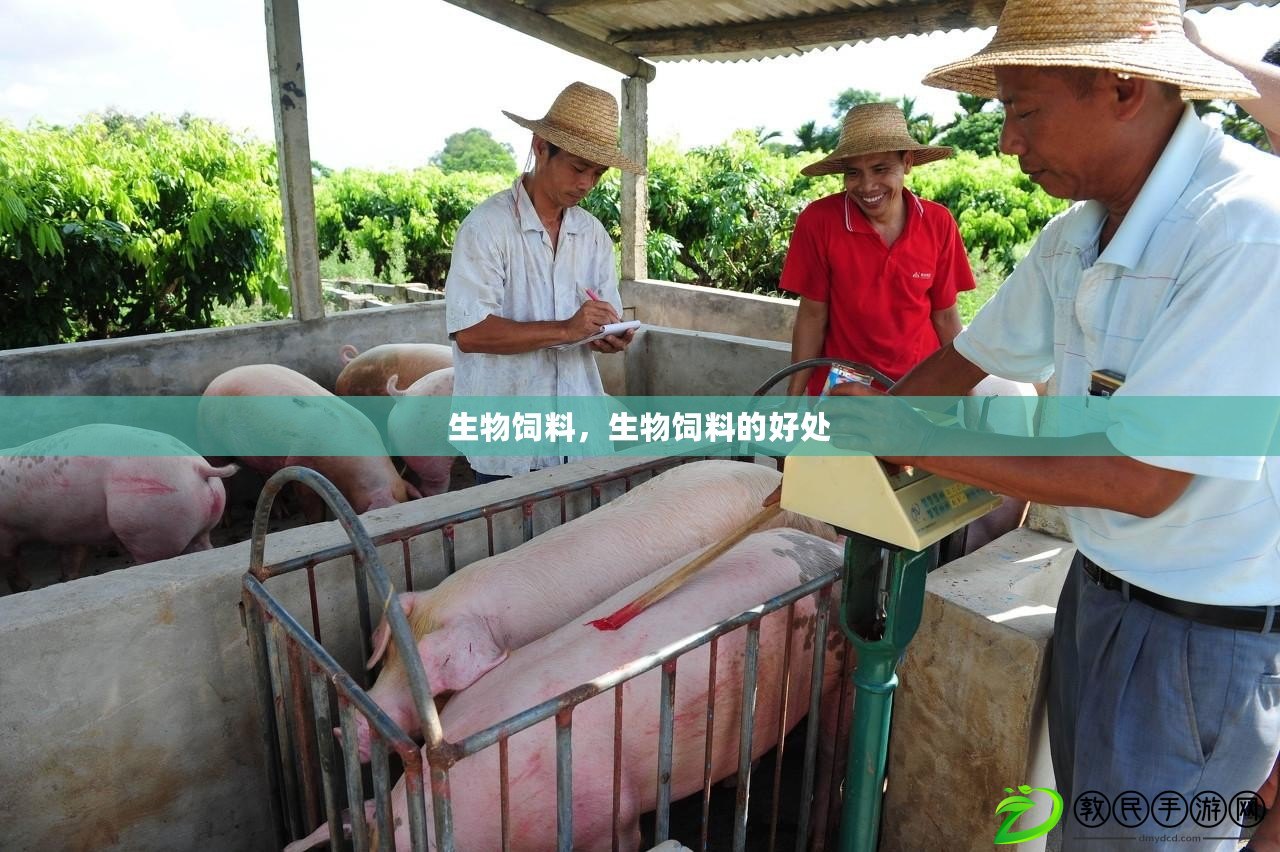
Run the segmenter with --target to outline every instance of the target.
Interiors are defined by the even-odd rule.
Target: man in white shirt
[[[1000,146],[1048,193],[1080,202],[1051,222],[1002,288],[965,331],[903,378],[894,396],[962,395],[986,375],[1051,384],[1048,404],[1060,415],[1090,414],[1090,393],[1110,393],[1111,420],[1104,431],[1043,439],[942,433],[905,405],[878,404],[830,417],[836,446],[866,446],[892,435],[904,450],[882,453],[885,459],[1063,508],[1079,552],[1059,598],[1050,666],[1049,724],[1056,785],[1065,802],[1063,849],[1235,850],[1235,794],[1256,789],[1270,771],[1280,731],[1280,470],[1257,440],[1248,455],[1172,455],[1186,422],[1158,417],[1143,398],[1280,398],[1274,327],[1280,303],[1280,162],[1200,122],[1184,99],[1257,97],[1245,78],[1186,42],[1177,0],[1008,0],[992,42],[975,56],[936,69],[925,83],[1001,99],[1006,111]],[[1193,810],[1211,794],[1224,800],[1217,820]],[[1166,802],[1182,802],[1184,826],[1170,830]],[[850,384],[837,394],[867,396],[871,390]],[[1260,431],[1269,439],[1275,419],[1261,418]]]
[[[454,396],[512,397],[517,396],[561,397],[600,396],[603,390],[593,353],[622,353],[632,340],[632,331],[576,345],[619,319],[621,309],[612,243],[601,222],[578,205],[611,166],[638,173],[643,170],[618,149],[618,110],[616,100],[608,93],[580,82],[564,88],[543,119],[531,120],[503,111],[508,118],[533,131],[533,170],[519,177],[511,187],[482,202],[463,220],[456,237],[446,287],[446,325],[454,347]],[[559,464],[564,460],[558,456],[469,455],[478,484]]]

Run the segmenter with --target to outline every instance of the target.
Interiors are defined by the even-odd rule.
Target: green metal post
[[[900,550],[855,533],[847,537],[841,611],[841,626],[857,651],[857,663],[852,676],[855,694],[839,841],[839,852],[873,852],[877,849],[893,696],[897,683],[896,668],[920,623],[923,608],[925,579],[936,558],[936,548],[919,552]]]

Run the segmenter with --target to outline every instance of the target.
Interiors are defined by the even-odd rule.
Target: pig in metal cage
[[[533,538],[535,507],[559,501],[560,524],[568,520],[570,505],[600,506],[603,492],[693,459],[654,461],[405,527],[371,538],[341,495],[319,473],[292,467],[277,473],[265,486],[255,514],[250,570],[244,576],[242,597],[255,675],[275,837],[281,844],[302,836],[324,822],[334,848],[345,848],[343,806],[349,805],[350,842],[354,850],[393,849],[392,774],[396,761],[403,772],[411,849],[456,849],[450,771],[460,761],[487,748],[498,748],[497,802],[502,850],[512,849],[512,782],[507,769],[510,737],[544,720],[555,718],[556,847],[574,849],[573,712],[587,700],[611,692],[614,698],[613,754],[612,759],[612,850],[627,847],[619,832],[624,698],[623,685],[652,669],[660,669],[655,810],[648,834],[656,845],[672,836],[672,771],[676,674],[682,657],[709,644],[705,747],[697,837],[681,840],[702,850],[791,848],[779,826],[785,788],[794,798],[794,849],[820,847],[838,811],[838,771],[851,708],[845,688],[824,707],[822,690],[832,647],[837,648],[838,684],[847,684],[852,655],[830,616],[840,571],[822,575],[756,607],[604,674],[454,742],[447,741],[405,614],[398,605],[376,546],[400,543],[404,557],[404,591],[414,589],[411,538],[438,531],[444,571],[457,570],[454,530],[459,523],[484,519],[489,555],[495,554],[494,516],[517,509],[523,513],[523,541]],[[370,587],[377,597],[407,671],[426,744],[421,748],[368,696],[369,676],[362,665],[342,666],[321,642],[321,610],[316,571],[322,562],[352,556],[359,625],[360,661],[371,656]],[[715,729],[717,648],[726,641],[743,642],[736,781],[730,840],[712,833],[712,733]],[[348,543],[264,565],[266,522],[277,493],[291,481],[318,491],[350,538]],[[783,773],[793,659],[802,659],[791,641],[797,604],[809,598],[814,605],[812,654],[799,784]],[[753,773],[752,746],[758,700],[775,700],[779,705],[769,813],[749,823]],[[787,620],[779,694],[757,698],[761,624],[772,612]],[[265,583],[304,570],[311,629],[305,628]],[[356,732],[362,716],[370,732],[369,769],[361,767]],[[429,781],[434,842],[429,845],[424,760]],[[819,733],[824,711],[830,747],[819,754]],[[368,823],[364,802],[368,786],[374,790]],[[342,738],[334,736],[335,707]]]

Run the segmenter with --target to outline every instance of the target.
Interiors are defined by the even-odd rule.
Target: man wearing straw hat
[[[1051,194],[1079,202],[1047,225],[1030,252],[965,331],[902,379],[894,395],[961,395],[989,373],[1023,381],[1051,381],[1048,404],[1085,413],[1111,395],[1105,431],[1061,437],[1017,438],[940,431],[906,405],[878,404],[830,417],[836,446],[858,446],[892,434],[902,447],[884,458],[1063,508],[1077,551],[1057,608],[1048,697],[1051,751],[1064,811],[1064,849],[1234,850],[1235,793],[1257,789],[1274,762],[1280,737],[1280,468],[1268,455],[1271,414],[1228,424],[1257,432],[1241,455],[1174,455],[1169,451],[1189,423],[1160,415],[1144,397],[1163,397],[1184,407],[1209,394],[1215,411],[1239,411],[1239,397],[1263,405],[1280,396],[1275,339],[1280,303],[1280,161],[1201,123],[1185,99],[1258,97],[1244,77],[1187,42],[1177,0],[1008,0],[993,40],[975,56],[935,69],[925,83],[1000,99],[1006,111],[1001,150],[1018,156],[1022,170]],[[1178,828],[1163,827],[1163,801],[1186,803]],[[850,383],[838,395],[869,396],[871,390]],[[1227,807],[1208,808],[1212,793]]]
[[[532,120],[504,111],[514,122],[533,131],[532,151],[533,169],[516,179],[512,187],[483,201],[459,225],[446,284],[446,325],[454,346],[455,396],[596,396],[604,394],[593,352],[623,352],[634,334],[611,335],[575,346],[618,320],[621,309],[612,243],[601,222],[578,205],[611,166],[637,173],[643,170],[618,148],[618,106],[612,94],[576,81],[563,89],[543,119]],[[562,463],[562,457],[508,456],[469,456],[478,484]]]
[[[951,148],[920,145],[909,135],[904,114],[894,103],[872,103],[855,106],[845,114],[838,144],[829,156],[802,169],[804,175],[843,174],[845,191],[812,202],[798,217],[782,272],[780,287],[801,297],[792,333],[792,363],[821,356],[851,359],[872,366],[896,380],[936,349],[952,340],[963,326],[956,305],[956,293],[976,287],[957,225],[945,207],[912,195],[902,184],[911,168],[951,156]],[[794,373],[789,386],[790,394],[821,394],[827,372],[826,368]]]

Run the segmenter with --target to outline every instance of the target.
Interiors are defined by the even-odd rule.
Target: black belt
[[[1276,617],[1276,608],[1265,606],[1231,606],[1200,604],[1169,598],[1128,583],[1108,572],[1084,555],[1080,554],[1084,571],[1094,583],[1108,590],[1123,590],[1127,585],[1129,598],[1161,611],[1195,622],[1216,627],[1253,632],[1280,632],[1280,618]]]

